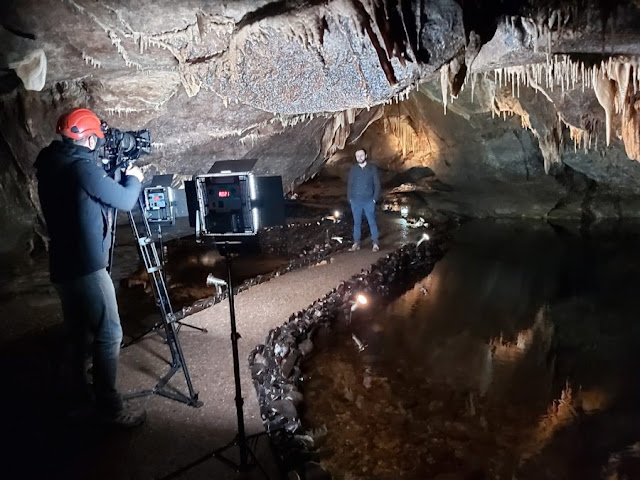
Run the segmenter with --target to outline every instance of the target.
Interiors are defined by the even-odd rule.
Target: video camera
[[[105,136],[105,143],[100,149],[98,154],[102,161],[104,169],[111,175],[118,168],[125,169],[142,155],[151,153],[151,140],[149,130],[127,131],[124,132],[118,129],[110,127],[103,120],[101,128]]]

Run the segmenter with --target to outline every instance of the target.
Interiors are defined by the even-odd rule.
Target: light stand
[[[257,467],[265,478],[269,480],[269,475],[258,461],[254,451],[258,438],[267,432],[261,432],[246,437],[243,410],[244,401],[242,396],[239,359],[238,352],[238,339],[242,337],[237,333],[236,325],[233,286],[231,264],[231,257],[232,253],[228,251],[230,243],[226,241],[221,243],[216,243],[219,251],[224,256],[227,267],[227,279],[226,283],[230,315],[232,352],[235,387],[235,402],[237,418],[237,433],[234,439],[226,445],[207,454],[165,477],[161,480],[168,480],[176,477],[188,470],[212,458],[216,459],[228,467],[240,473],[245,473]],[[217,292],[225,282],[210,275],[207,280],[207,284],[216,286]],[[225,452],[236,447],[239,453],[239,462],[234,461],[225,456]],[[254,442],[253,449],[249,444],[249,440]]]

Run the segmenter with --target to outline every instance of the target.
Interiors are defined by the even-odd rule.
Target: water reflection
[[[340,327],[341,333],[306,368],[314,374],[307,390],[308,408],[306,420],[312,428],[339,418],[326,437],[336,452],[324,459],[334,471],[369,478],[419,478],[446,473],[494,478],[599,478],[603,468],[632,468],[618,458],[633,456],[633,435],[640,435],[637,373],[638,361],[634,352],[640,344],[640,332],[636,320],[640,311],[631,292],[640,287],[640,270],[627,260],[640,258],[637,236],[590,239],[559,235],[547,225],[506,225],[478,223],[464,227],[457,236],[456,243],[430,275],[382,311],[358,311],[351,325]],[[604,418],[624,416],[629,422],[606,433]],[[347,334],[353,333],[369,346],[360,354]],[[584,438],[584,423],[599,437],[592,441]]]

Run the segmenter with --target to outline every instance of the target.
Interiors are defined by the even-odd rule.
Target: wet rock
[[[290,378],[294,371],[294,369],[301,355],[298,350],[293,350],[284,360],[281,367],[283,378]]]
[[[309,339],[307,339],[300,343],[299,348],[303,356],[307,356],[312,352],[313,348],[313,342]]]
[[[252,378],[258,382],[262,382],[266,373],[266,369],[265,366],[261,364],[256,363],[251,366],[251,370]]]
[[[304,464],[302,474],[302,479],[307,480],[330,480],[333,478],[328,471],[320,464],[316,462],[310,461]]]
[[[434,413],[438,412],[443,410],[444,406],[443,402],[439,400],[431,400],[433,401],[429,402],[428,408],[429,412]]]
[[[304,400],[304,397],[302,393],[295,389],[293,389],[286,393],[284,398],[292,402],[296,408],[302,405]]]

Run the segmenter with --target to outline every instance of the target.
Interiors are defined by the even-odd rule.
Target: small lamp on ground
[[[362,294],[358,294],[350,309],[349,320],[350,324],[353,312],[360,308],[366,307],[368,305],[368,301],[367,297]],[[359,352],[361,352],[367,347],[366,343],[361,341],[353,332],[352,334],[352,338],[357,347]]]
[[[208,286],[215,286],[216,290],[216,295],[219,296],[222,294],[222,288],[227,286],[227,282],[221,279],[216,277],[212,274],[207,275],[206,284]]]
[[[339,222],[341,218],[342,214],[342,212],[338,210],[335,210],[332,215],[328,215],[322,218],[324,220],[331,220],[335,223]]]
[[[417,246],[420,246],[420,244],[426,241],[428,241],[430,240],[430,236],[426,233],[424,233],[419,241],[418,240]]]
[[[369,303],[367,297],[361,294],[357,294],[355,301],[352,304],[350,310],[349,319],[349,323],[351,323],[352,316],[353,312],[357,310],[357,309],[365,306]]]

